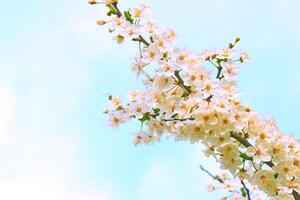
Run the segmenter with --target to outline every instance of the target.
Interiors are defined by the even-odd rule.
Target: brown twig
[[[184,82],[179,73],[180,71],[179,72],[178,70],[174,72],[174,74],[178,81],[179,85],[183,87],[187,92],[189,94],[192,92],[190,86],[186,86],[184,83]]]
[[[165,122],[172,121],[182,121],[180,122],[189,120],[193,120],[196,119],[191,117],[189,118],[183,118],[181,119],[177,118],[163,119],[161,120]]]
[[[206,173],[215,180],[216,180],[221,183],[225,183],[224,182],[219,176],[216,176],[212,174],[201,165],[199,165],[200,169]]]
[[[251,200],[250,192],[243,180],[241,178],[241,183],[243,186],[245,190],[247,195],[247,199],[250,200]]]

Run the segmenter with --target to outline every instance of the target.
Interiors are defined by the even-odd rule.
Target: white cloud
[[[77,173],[82,171],[79,157],[81,145],[80,135],[84,135],[74,128],[69,117],[75,112],[82,99],[82,95],[85,91],[85,87],[88,82],[89,70],[85,65],[88,60],[100,52],[109,49],[109,43],[106,37],[101,37],[95,24],[96,18],[89,20],[90,15],[78,15],[73,9],[72,13],[65,13],[65,18],[61,19],[60,23],[41,29],[36,32],[29,29],[13,36],[11,40],[0,46],[1,69],[5,71],[5,77],[0,76],[4,81],[0,83],[0,199],[7,200],[112,200],[118,199],[115,185],[107,185],[108,179],[91,183],[83,173]],[[95,46],[90,44],[97,37]],[[6,82],[12,82],[13,88]]]
[[[56,133],[52,132],[53,130],[45,120],[38,119],[38,116],[44,109],[45,102],[33,102],[29,106],[36,109],[30,117],[26,125],[19,122],[17,124],[17,118],[23,115],[15,108],[20,106],[20,102],[16,102],[17,98],[12,90],[7,87],[0,85],[0,108],[1,134],[6,133],[5,140],[0,143],[0,199],[9,200],[84,200],[113,200],[114,189],[106,185],[90,185],[86,183],[81,183],[80,179],[83,178],[77,175],[77,171],[81,169],[78,157],[80,141],[76,137],[66,133],[63,126],[62,128],[56,127]],[[41,100],[37,94],[36,96],[37,100]],[[17,126],[13,129],[9,129],[11,126]],[[33,95],[28,99],[34,99]],[[54,119],[52,125],[56,123]],[[46,98],[45,101],[50,100]]]
[[[47,126],[47,122],[42,120],[34,121],[38,118],[32,116],[27,125],[17,124],[15,119],[22,114],[17,112],[16,108],[19,103],[16,103],[17,98],[12,90],[0,84],[0,108],[1,134],[6,134],[5,140],[1,142],[0,165],[0,199],[11,200],[17,200],[21,199],[26,200],[87,200],[113,200],[111,194],[112,190],[107,186],[90,186],[73,181],[80,178],[75,174],[79,164],[77,159],[79,150],[79,140],[74,137],[68,136],[62,131],[58,127],[55,134],[51,135],[52,128]],[[30,106],[37,108],[36,114],[43,109],[43,103],[38,104],[34,103]],[[13,129],[9,126],[18,126]],[[39,123],[37,127],[34,122]]]

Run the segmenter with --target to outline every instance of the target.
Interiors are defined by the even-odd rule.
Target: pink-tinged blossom
[[[267,153],[266,149],[267,148],[263,146],[259,146],[255,147],[251,146],[252,147],[248,147],[246,152],[248,156],[254,157],[253,158],[254,162],[258,163],[262,162],[266,162],[271,161],[271,156]]]

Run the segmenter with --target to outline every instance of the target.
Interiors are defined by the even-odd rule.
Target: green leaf
[[[176,118],[178,114],[179,113],[176,113],[172,115],[171,118]]]
[[[153,108],[152,110],[154,114],[153,115],[151,111],[151,115],[150,113],[149,116],[156,119],[156,117],[160,115],[160,108]]]
[[[124,15],[127,21],[130,21],[128,22],[133,23],[134,21],[132,18],[132,17],[129,11],[124,11]]]
[[[113,5],[107,5],[107,6],[109,9],[108,15],[109,15],[113,14],[118,15],[118,12]]]
[[[153,110],[155,114],[159,114],[160,110],[160,108],[154,108]]]
[[[138,38],[133,38],[132,41],[139,42],[140,42],[140,39]]]
[[[241,56],[239,59],[242,64],[244,62]]]
[[[242,193],[243,198],[244,197],[248,196],[247,195],[245,188],[244,187],[240,189]]]
[[[142,123],[146,121],[149,121],[150,120],[150,116],[148,112],[146,113],[145,113],[143,117],[138,120],[142,122]]]
[[[278,173],[275,173],[274,176],[275,179],[277,179],[279,175]]]
[[[244,160],[248,160],[253,161],[253,158],[244,153],[240,153],[240,157],[244,159]]]
[[[153,44],[154,41],[153,36],[151,36],[150,39],[150,40]]]
[[[240,169],[241,174],[242,173],[246,173],[248,171],[245,169]]]

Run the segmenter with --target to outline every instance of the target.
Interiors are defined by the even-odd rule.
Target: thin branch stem
[[[254,167],[256,173],[258,171],[253,161],[251,161],[252,166]]]
[[[300,200],[300,196],[299,193],[294,190],[293,190],[292,194],[295,200]]]
[[[142,55],[141,45],[141,42],[139,40],[139,50],[140,58],[144,57]]]
[[[214,67],[218,69],[218,66],[213,62],[209,59],[207,59]]]
[[[139,38],[140,42],[144,43],[148,48],[150,45],[151,44],[144,39],[146,38],[143,38],[140,34]]]
[[[243,145],[243,146],[248,147],[253,146],[247,139],[243,138],[240,136],[235,132],[230,132],[230,137],[234,138],[235,139]]]
[[[134,38],[131,40],[143,43],[146,47],[149,47],[150,45],[150,43],[146,41],[146,39],[142,36],[140,34],[138,38]]]
[[[120,17],[122,16],[122,13],[119,9],[117,5],[119,3],[115,2],[113,3],[112,4],[116,10],[117,12],[117,16]]]
[[[174,72],[175,77],[177,78],[180,85],[181,86],[186,90],[189,95],[191,92],[192,92],[190,87],[185,85],[184,82],[179,73],[180,71],[179,72],[178,70]]]
[[[163,119],[161,120],[165,122],[172,121],[184,121],[191,120],[191,121],[195,119],[196,118],[189,117],[191,118],[183,118],[181,119],[177,118]]]
[[[247,197],[248,200],[251,200],[250,192],[243,180],[241,178],[241,183],[246,191]]]
[[[206,173],[215,180],[216,180],[221,183],[225,183],[224,182],[219,176],[216,176],[212,174],[201,165],[200,166],[199,165],[200,169]]]
[[[216,78],[218,79],[222,79],[223,78],[222,73],[222,68],[223,70],[222,66],[218,66],[217,68],[218,70]]]

